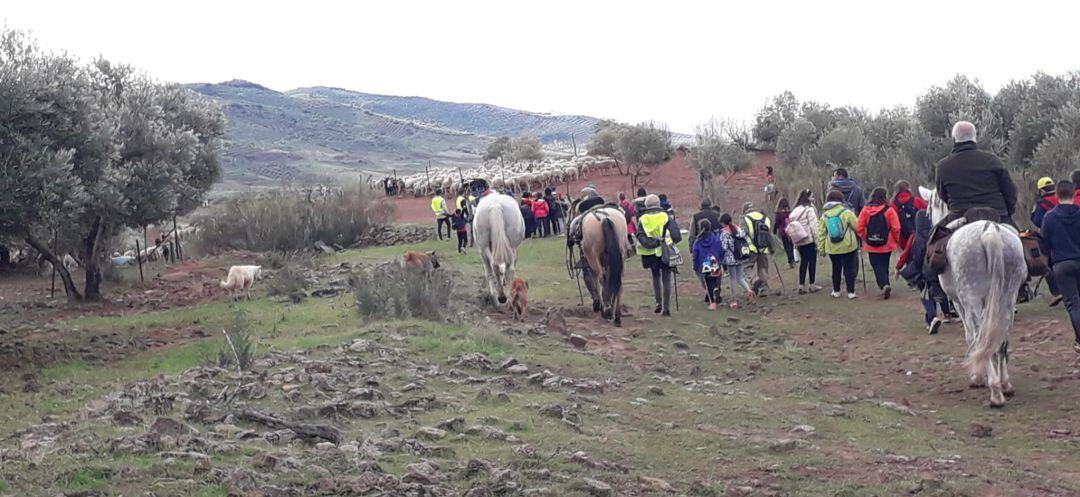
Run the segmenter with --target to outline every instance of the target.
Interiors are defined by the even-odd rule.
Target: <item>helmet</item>
[[[1041,177],[1037,182],[1037,189],[1042,190],[1054,186],[1054,181],[1049,177]]]

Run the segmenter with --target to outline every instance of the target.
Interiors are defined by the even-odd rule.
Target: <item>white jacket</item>
[[[816,209],[813,205],[803,206],[800,205],[795,207],[789,214],[789,222],[797,222],[810,233],[810,237],[807,241],[803,241],[799,246],[804,246],[813,243],[817,243],[819,218],[817,214]]]

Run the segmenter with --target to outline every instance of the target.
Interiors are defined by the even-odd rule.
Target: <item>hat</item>
[[[658,208],[660,205],[660,201],[658,196],[654,194],[650,194],[645,197],[644,203],[646,208]]]
[[[712,203],[711,199],[707,198],[706,198],[701,201],[700,208],[703,210],[707,209],[711,207],[712,207]]]
[[[1049,177],[1041,177],[1037,182],[1037,188],[1041,190],[1049,188],[1054,186],[1054,181]]]
[[[753,206],[752,202],[745,202],[742,207],[742,212],[745,213],[749,211],[753,208]]]

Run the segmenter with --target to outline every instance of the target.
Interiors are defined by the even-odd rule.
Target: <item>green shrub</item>
[[[239,196],[226,200],[213,211],[195,220],[199,230],[198,244],[205,253],[212,253],[227,250],[247,250],[257,252],[288,252],[310,248],[317,241],[344,246],[354,245],[372,226],[384,224],[391,218],[392,212],[390,205],[378,201],[378,196],[362,184],[323,195],[295,189],[283,189]]]
[[[226,369],[238,369],[242,371],[249,371],[256,358],[257,339],[252,331],[246,313],[241,310],[237,310],[230,325],[222,329],[222,342],[215,354],[204,361],[208,366],[214,366]]]
[[[433,320],[440,320],[450,317],[450,301],[455,288],[455,281],[460,275],[445,268],[441,268],[428,272],[404,270],[396,263],[388,263],[382,265],[363,269],[353,275],[350,282],[354,289],[358,313],[367,319],[412,317]]]

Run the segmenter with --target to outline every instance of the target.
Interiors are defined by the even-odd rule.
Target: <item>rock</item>
[[[315,250],[324,254],[334,254],[338,251],[324,242],[320,240],[314,243]]]
[[[529,368],[525,365],[521,364],[517,364],[506,369],[507,372],[513,374],[526,374],[529,372]]]
[[[176,436],[191,432],[190,428],[186,426],[182,423],[173,419],[165,417],[161,417],[156,419],[149,429],[148,432],[160,435],[169,435]]]
[[[510,368],[519,364],[519,362],[516,358],[510,357],[501,362],[499,366],[499,370],[506,370]]]
[[[778,453],[787,453],[797,448],[797,444],[796,440],[790,439],[779,439],[769,443],[768,448],[771,452]]]
[[[545,325],[548,331],[565,335],[567,332],[567,326],[565,316],[561,308],[550,308],[545,315]]]
[[[441,430],[452,432],[456,432],[460,431],[465,427],[466,421],[464,417],[456,417],[451,419],[445,420],[437,424],[436,427]]]
[[[654,385],[649,387],[649,393],[650,393],[654,395],[660,396],[664,395],[664,392],[662,388]]]
[[[583,478],[581,481],[580,489],[587,492],[590,495],[596,497],[606,497],[614,495],[614,491],[610,484],[590,478]]]
[[[812,434],[816,431],[814,426],[808,425],[799,425],[791,429],[792,433],[799,433]]]
[[[585,349],[589,342],[588,339],[580,335],[576,334],[571,334],[569,338],[570,343],[575,347],[581,349]]]
[[[254,477],[249,470],[238,468],[229,473],[225,481],[225,485],[230,495],[247,495],[256,490],[258,485]]]
[[[457,358],[456,362],[454,362],[454,366],[458,367],[478,369],[488,371],[495,369],[494,365],[487,356],[481,353],[474,352],[465,354]]]
[[[709,329],[708,334],[711,337],[720,337],[722,334],[722,329],[718,326],[714,324],[715,325],[710,325]]]
[[[423,427],[418,430],[414,437],[420,439],[432,441],[436,440],[440,440],[446,437],[447,435],[446,431],[438,428],[430,427]]]
[[[652,492],[675,492],[675,489],[667,482],[661,479],[645,476],[638,476],[638,481],[644,486]]]
[[[444,479],[442,475],[438,473],[438,468],[432,463],[424,460],[423,462],[411,464],[406,467],[401,480],[405,483],[414,483],[429,486],[436,485]]]
[[[739,318],[734,316],[731,316],[727,317],[727,322],[732,323],[738,323],[742,320]]]
[[[541,415],[545,416],[559,419],[563,418],[565,410],[561,405],[554,404],[543,406],[539,411]]]
[[[124,410],[120,410],[115,412],[114,411],[112,418],[115,423],[120,426],[133,426],[142,425],[143,419],[137,414],[133,412]]]
[[[373,341],[365,339],[355,339],[348,347],[348,349],[353,352],[363,353],[375,351],[377,349],[377,345]]]
[[[993,427],[977,422],[972,422],[970,426],[970,436],[977,438],[990,438],[992,434]]]
[[[824,414],[829,417],[849,417],[848,412],[842,406],[838,405],[832,405],[825,410]]]
[[[680,340],[679,341],[675,341],[672,345],[677,349],[679,349],[684,350],[689,348],[688,344],[685,342]]]

